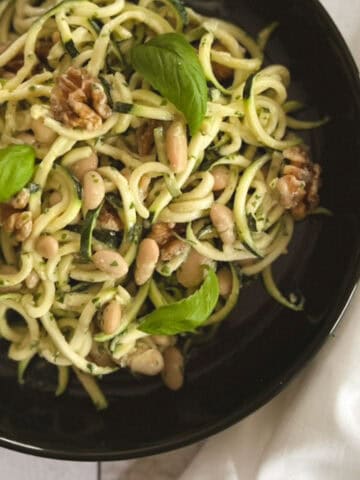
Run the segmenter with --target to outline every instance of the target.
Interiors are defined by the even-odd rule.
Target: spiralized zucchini
[[[26,204],[14,210],[12,198],[1,212],[0,243],[0,335],[10,343],[9,357],[18,363],[18,381],[23,384],[27,367],[36,355],[58,367],[57,396],[65,392],[72,371],[100,410],[108,404],[95,378],[126,368],[149,376],[162,372],[165,383],[174,390],[182,385],[182,367],[177,370],[179,377],[169,379],[170,361],[180,362],[183,338],[175,335],[152,335],[141,330],[141,318],[152,311],[179,301],[194,293],[202,283],[209,267],[217,272],[221,298],[203,327],[224,321],[241,298],[242,278],[261,274],[269,294],[284,306],[297,311],[304,307],[291,296],[286,299],[276,285],[270,269],[278,257],[286,253],[292,237],[297,210],[284,203],[280,187],[286,179],[285,165],[301,168],[286,151],[303,143],[292,131],[320,127],[327,120],[305,121],[292,117],[303,105],[287,98],[291,74],[284,65],[263,66],[263,50],[277,24],[265,28],[255,41],[237,26],[203,16],[184,6],[181,0],[141,0],[137,5],[123,0],[3,1],[0,6],[0,148],[26,143],[34,146],[37,165],[31,182],[24,190],[30,196]],[[191,135],[183,114],[132,67],[131,50],[155,37],[174,32],[181,34],[191,43],[208,83],[207,111],[199,130]],[[69,76],[72,67],[82,79],[72,97],[63,90],[63,117],[55,112],[54,96],[61,77],[71,91],[77,80]],[[26,211],[31,229],[27,234],[15,220]],[[95,113],[101,120],[90,128],[86,122]],[[298,181],[294,197],[309,187]],[[117,274],[104,263],[108,257]],[[91,178],[103,185],[90,187]],[[146,250],[144,238],[156,253]]]

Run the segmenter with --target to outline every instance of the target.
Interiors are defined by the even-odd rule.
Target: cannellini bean
[[[127,274],[128,270],[128,265],[124,259],[119,253],[112,250],[108,250],[104,249],[96,252],[92,257],[92,260],[96,267],[98,269],[108,274],[114,278],[120,278]]]
[[[78,180],[82,182],[86,173],[92,171],[96,170],[98,166],[98,159],[97,155],[94,151],[89,157],[83,158],[77,161],[69,167],[73,175],[78,178]]]
[[[44,235],[44,236],[39,237],[35,245],[35,249],[38,254],[44,258],[49,259],[54,258],[57,254],[59,249],[59,245],[57,240],[52,236],[48,235]]]
[[[155,240],[149,238],[145,238],[140,244],[138,253],[136,261],[135,280],[138,285],[142,285],[152,276],[157,262],[159,258],[159,248]]]
[[[115,332],[120,325],[122,313],[120,304],[116,301],[112,301],[107,304],[103,311],[101,322],[101,327],[102,331],[106,334],[111,334]]]
[[[230,176],[230,173],[228,168],[222,165],[221,165],[214,167],[211,171],[212,176],[213,174],[214,180],[213,191],[220,191],[225,189],[228,184]]]
[[[60,192],[56,191],[54,191],[49,195],[48,200],[48,205],[51,207],[57,204],[62,201],[62,196]]]
[[[33,271],[26,277],[25,282],[26,287],[31,290],[35,288],[36,288],[39,283],[40,280],[39,276],[35,270],[31,270]]]
[[[231,292],[232,288],[232,276],[231,272],[228,268],[224,267],[217,272],[217,274],[219,285],[219,292],[221,296],[225,298],[229,296]]]
[[[89,171],[84,174],[83,180],[83,205],[86,210],[92,210],[97,208],[103,200],[105,195],[105,187],[103,179],[96,171]]]
[[[157,349],[150,348],[150,349],[134,354],[130,357],[129,364],[130,369],[135,373],[138,373],[150,376],[156,375],[160,373],[164,366],[164,361],[161,353]]]
[[[221,239],[224,244],[232,244],[235,242],[235,238],[234,225],[235,225],[233,212],[227,207],[223,205],[214,203],[212,206],[210,212],[210,217],[213,224],[218,232]]]
[[[204,265],[208,264],[208,259],[200,254],[195,250],[191,249],[189,254],[184,262],[181,266],[177,271],[177,279],[181,285],[182,285],[186,288],[194,288],[200,285],[204,278]]]
[[[186,132],[185,125],[180,121],[174,121],[168,129],[166,133],[166,152],[169,162],[171,168],[173,172],[177,173],[181,173],[186,169],[187,163],[188,149]]]
[[[42,118],[36,119],[31,118],[31,129],[33,130],[36,141],[43,144],[49,144],[53,143],[57,136],[57,134],[52,130],[49,127],[45,126],[44,121]]]
[[[164,364],[164,368],[162,372],[162,378],[166,386],[170,389],[175,391],[180,389],[182,387],[184,380],[184,359],[182,354],[178,348],[172,346],[163,351]]]

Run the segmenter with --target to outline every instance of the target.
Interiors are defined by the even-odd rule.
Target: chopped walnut
[[[35,52],[37,56],[40,60],[41,62],[45,63],[47,62],[47,58],[51,49],[55,42],[53,42],[52,38],[42,38],[38,40],[38,41],[35,48]]]
[[[44,63],[47,61],[47,57],[53,44],[52,40],[49,38],[42,38],[38,40],[35,48],[35,52],[40,61]],[[24,56],[20,53],[10,60],[4,67],[2,71],[2,76],[6,78],[9,73],[16,73],[23,67],[24,63]],[[10,46],[12,42],[4,42],[0,44],[0,53],[2,53]],[[34,73],[41,73],[41,66],[34,66]]]
[[[19,213],[14,213],[8,217],[4,224],[4,230],[8,232],[14,234],[17,241],[22,242],[27,239],[30,235],[32,231],[33,222],[32,220],[32,216],[31,212],[26,211]]]
[[[186,243],[179,239],[175,238],[173,239],[172,239],[163,246],[161,250],[160,257],[162,261],[169,261],[176,256],[177,256],[184,252],[187,246]]]
[[[307,191],[307,201],[309,206],[311,210],[315,209],[318,205],[320,201],[318,191],[321,184],[321,168],[319,164],[312,164],[312,177],[309,183]]]
[[[30,197],[30,193],[28,189],[27,188],[23,188],[20,192],[11,199],[10,204],[11,206],[17,210],[21,210],[25,208],[28,205]]]
[[[162,246],[166,244],[173,236],[173,230],[176,224],[172,223],[168,223],[160,222],[153,225],[152,228],[151,233],[147,236],[150,238],[156,241],[156,243],[160,246]]]
[[[110,206],[106,205],[101,209],[97,223],[98,227],[105,230],[119,231],[123,231],[123,224],[121,220],[114,210]]]
[[[6,77],[10,73],[15,74],[24,64],[24,59],[22,54],[18,54],[18,55],[11,59],[1,70],[1,76]],[[7,41],[9,42],[1,42],[0,45],[0,54],[7,50],[7,48],[11,45],[12,41]]]
[[[94,341],[91,348],[89,355],[89,359],[94,362],[98,365],[104,367],[112,367],[115,365],[110,355],[104,346],[104,344],[100,343]]]
[[[56,84],[51,93],[50,101],[53,114],[55,119],[70,127],[77,127],[89,130],[94,130],[100,127],[103,120],[107,119],[111,114],[111,110],[107,103],[107,98],[103,87],[98,79],[93,77],[84,69],[70,67],[67,72],[59,77]]]
[[[155,120],[150,120],[142,124],[142,125],[136,132],[138,150],[139,156],[144,156],[150,154],[154,144],[154,130],[159,124],[159,122]]]
[[[215,62],[212,62],[212,66],[213,72],[215,76],[220,82],[230,80],[233,76],[233,70],[230,68]],[[221,52],[225,52],[226,50],[225,49],[219,42],[215,42],[212,47],[213,50]]]
[[[290,162],[294,165],[299,167],[305,164],[305,165],[311,163],[311,161],[308,148],[304,145],[298,145],[300,146],[295,146],[284,150],[283,154],[286,159],[290,160]]]
[[[16,209],[9,204],[5,203],[1,203],[0,206],[0,226],[3,226],[8,219],[12,214],[17,213]]]
[[[277,184],[277,188],[280,195],[280,202],[282,206],[286,209],[290,209],[294,208],[301,202],[302,202],[306,195],[306,191],[305,188],[306,184],[304,181],[298,180],[295,176],[291,175],[283,175],[279,180]]]
[[[314,164],[311,160],[307,149],[303,146],[297,146],[283,151],[285,159],[289,160],[290,164],[284,166],[282,170],[282,175],[277,183],[277,187],[280,197],[280,203],[285,209],[289,209],[296,220],[300,220],[306,217],[306,215],[317,207],[319,203],[319,196],[318,191],[321,184],[321,168],[319,164]]]

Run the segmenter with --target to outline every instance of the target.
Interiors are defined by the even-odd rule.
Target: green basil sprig
[[[174,303],[160,307],[143,318],[139,327],[141,331],[154,335],[174,335],[182,333],[191,332],[200,327],[205,323],[214,309],[218,301],[219,295],[219,286],[217,276],[213,270],[209,270],[205,279],[201,287],[192,295],[184,299]]]
[[[131,52],[131,61],[135,69],[164,97],[175,105],[184,115],[190,127],[191,134],[195,134],[199,128],[205,115],[207,106],[207,88],[206,79],[200,63],[194,49],[188,42],[183,35],[175,33],[168,33],[157,36],[144,44],[135,46]]]
[[[30,145],[13,145],[0,150],[0,202],[6,202],[23,188],[31,179],[34,173],[35,159],[35,151]]]

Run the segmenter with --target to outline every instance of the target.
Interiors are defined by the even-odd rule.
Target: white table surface
[[[201,446],[197,444],[174,452],[145,459],[135,462],[112,462],[100,464],[94,463],[82,463],[48,460],[17,453],[0,448],[0,480],[144,480],[175,480],[182,472]],[[331,14],[353,51],[356,61],[360,65],[360,0],[321,0]],[[157,472],[149,477],[149,471]]]

